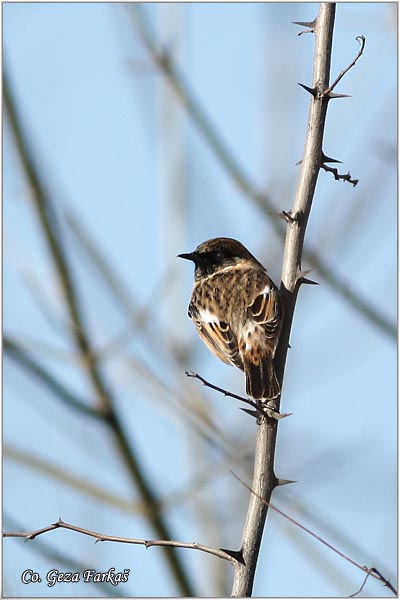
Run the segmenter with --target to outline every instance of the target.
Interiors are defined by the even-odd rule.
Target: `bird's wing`
[[[272,355],[274,354],[282,322],[282,306],[278,290],[268,278],[268,282],[264,287],[255,297],[252,303],[248,308],[248,318],[256,325],[261,325],[265,336],[268,348]]]
[[[189,316],[195,325],[200,337],[210,350],[226,363],[235,365],[243,370],[243,365],[242,360],[239,354],[237,339],[229,324],[218,319],[217,316],[208,310],[200,310],[191,302],[188,312]]]

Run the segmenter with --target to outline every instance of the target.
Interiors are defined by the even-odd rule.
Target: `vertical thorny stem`
[[[301,259],[306,228],[321,163],[323,134],[329,97],[322,94],[329,86],[330,67],[335,11],[335,3],[322,3],[314,26],[315,42],[314,67],[312,93],[304,152],[300,176],[293,206],[288,221],[284,252],[281,289],[285,311],[285,319],[276,358],[276,366],[279,379],[283,380],[287,352],[297,294],[301,281]],[[251,596],[261,541],[268,510],[268,506],[254,494],[251,494],[242,537],[242,550],[243,563],[236,563],[232,592],[233,597]],[[274,489],[278,483],[274,473],[274,460],[277,432],[277,422],[269,418],[260,424],[257,435],[252,490],[268,502]]]

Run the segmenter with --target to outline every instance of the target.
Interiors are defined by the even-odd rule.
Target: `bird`
[[[188,309],[188,315],[195,325],[198,334],[210,351],[225,363],[235,366],[245,372],[246,394],[259,402],[268,402],[280,396],[280,387],[274,368],[274,357],[283,323],[283,309],[281,296],[279,290],[268,275],[266,269],[250,252],[242,243],[232,238],[218,237],[203,242],[191,253],[178,254],[179,258],[193,261],[195,266],[194,277],[194,285]]]

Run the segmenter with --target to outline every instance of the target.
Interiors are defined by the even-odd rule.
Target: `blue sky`
[[[3,5],[3,57],[30,142],[62,224],[62,233],[91,334],[98,349],[124,336],[103,367],[117,397],[118,409],[144,466],[164,499],[193,490],[165,511],[177,539],[238,548],[248,495],[229,474],[232,467],[249,480],[250,461],[236,462],[221,450],[222,444],[251,454],[256,427],[228,400],[185,379],[184,370],[196,370],[216,384],[243,393],[243,375],[218,362],[203,348],[185,314],[192,283],[192,269],[175,258],[210,237],[225,235],[240,239],[267,267],[273,279],[279,283],[283,244],[270,225],[274,217],[253,206],[230,178],[170,90],[144,48],[126,5],[106,3],[9,3]],[[276,491],[273,501],[364,564],[372,564],[393,580],[396,576],[396,344],[350,306],[314,272],[321,286],[301,289],[295,316],[281,408],[295,414],[279,426],[276,474],[299,482]],[[310,98],[296,83],[311,84],[314,39],[310,34],[299,36],[293,21],[309,21],[317,14],[315,3],[190,4],[148,4],[144,8],[157,37],[175,56],[185,79],[217,131],[256,189],[267,192],[278,210],[289,210],[295,193]],[[396,171],[397,49],[395,4],[347,3],[337,5],[332,70],[333,78],[352,60],[358,49],[356,35],[366,35],[365,54],[336,89],[352,96],[329,105],[324,152],[341,160],[340,170],[361,179],[356,189],[321,172],[306,240],[339,275],[394,323],[396,319],[397,176]],[[10,447],[48,462],[128,501],[138,499],[108,431],[70,411],[6,357],[4,364],[4,478],[4,510],[28,529],[41,527],[59,518],[109,534],[152,538],[152,531],[141,515],[106,502],[10,457]],[[6,118],[3,132],[4,329],[75,392],[93,403],[93,394],[71,345],[64,306]],[[350,595],[361,584],[362,575],[271,513],[258,569],[254,595]],[[122,591],[128,595],[173,595],[178,592],[158,549],[97,544],[70,532],[57,531],[41,539],[100,570],[132,568],[132,576]],[[55,563],[36,554],[33,543],[7,539],[4,545],[4,594],[14,596],[106,595],[104,590],[79,584],[23,586],[19,574],[27,567],[46,573]],[[66,214],[73,215],[97,243],[130,294],[132,303],[146,312],[151,341],[134,326],[89,263],[67,224]],[[211,557],[180,551],[200,596],[230,591],[217,583],[223,576]],[[183,416],[195,407],[195,425],[212,436],[210,445]],[[370,582],[366,595],[389,595],[378,583]],[[203,411],[220,432],[211,434],[199,412]],[[209,472],[208,483],[196,487],[195,482]],[[157,386],[145,368],[162,379]],[[181,364],[170,357],[176,350]]]

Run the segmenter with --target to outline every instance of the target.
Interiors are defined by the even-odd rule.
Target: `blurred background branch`
[[[20,157],[32,189],[32,195],[39,223],[43,231],[64,298],[71,322],[71,334],[81,356],[81,367],[87,372],[100,407],[107,413],[107,417],[119,446],[121,454],[146,507],[146,515],[158,536],[162,539],[170,539],[174,537],[161,512],[158,495],[145,473],[134,450],[132,437],[128,437],[115,406],[115,401],[110,387],[106,382],[95,354],[78,299],[78,292],[69,267],[61,233],[51,199],[46,190],[46,185],[42,182],[24,131],[10,84],[6,67],[3,64],[3,92],[4,104],[15,138]],[[167,547],[164,551],[172,572],[183,595],[191,597],[195,594],[179,557]]]

